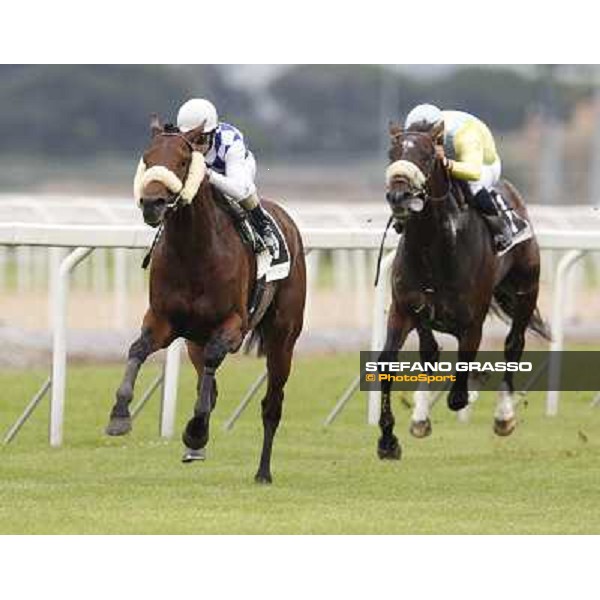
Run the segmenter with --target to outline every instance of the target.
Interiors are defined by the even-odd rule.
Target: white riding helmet
[[[215,130],[218,124],[218,115],[215,107],[209,100],[198,98],[187,100],[179,109],[177,117],[177,125],[180,131],[185,133],[199,127],[204,121],[204,131],[208,133]]]
[[[412,109],[406,118],[405,125],[405,129],[409,129],[413,125],[417,123],[425,123],[432,126],[440,123],[443,119],[442,111],[437,106],[430,104],[421,104]]]

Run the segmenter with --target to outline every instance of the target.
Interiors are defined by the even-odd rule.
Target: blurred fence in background
[[[600,67],[593,65],[203,65],[172,66],[1,65],[0,116],[0,222],[19,221],[92,223],[140,222],[139,213],[128,198],[140,151],[148,141],[148,114],[155,111],[171,122],[181,101],[195,94],[214,99],[224,119],[240,126],[258,159],[258,183],[261,194],[297,211],[309,226],[335,216],[341,226],[354,222],[381,232],[388,217],[383,194],[383,174],[388,146],[387,126],[390,120],[402,121],[409,109],[418,102],[434,102],[445,108],[468,110],[484,119],[494,131],[503,161],[504,175],[518,186],[528,205],[536,205],[533,224],[559,230],[583,228],[596,223],[594,207],[600,206]],[[72,330],[94,332],[81,343],[92,347],[113,343],[98,333],[121,333],[114,345],[123,354],[128,336],[137,329],[147,302],[147,274],[141,270],[142,250],[99,249],[75,271],[68,322]],[[307,338],[321,336],[321,348],[358,347],[369,339],[376,252],[364,250],[317,250],[308,256],[310,290],[307,311]],[[12,357],[13,349],[51,331],[47,296],[64,250],[29,247],[0,247],[0,319],[4,356]],[[566,288],[566,308],[572,328],[581,339],[598,334],[600,296],[593,289],[600,279],[600,260],[592,253],[575,266]],[[560,253],[545,251],[542,260],[541,308],[548,315],[551,285]]]
[[[368,329],[372,319],[373,287],[377,251],[361,249],[314,250],[307,256],[309,291],[305,331],[326,337],[332,335],[332,347],[355,347],[369,340]],[[113,249],[99,248],[74,271],[69,309],[69,327],[77,331],[130,333],[138,328],[146,306],[148,296],[147,273],[140,268],[145,251],[137,249]],[[28,246],[0,247],[0,319],[3,326],[26,331],[50,332],[52,323],[47,291],[52,291],[58,267],[68,250]],[[91,224],[136,224],[141,220],[138,210],[130,201],[99,198],[0,196],[0,222],[16,221]],[[382,203],[320,203],[296,201],[285,206],[303,227],[359,228],[380,233],[387,219],[387,207]],[[586,333],[598,335],[597,326],[600,321],[600,296],[594,287],[600,280],[600,258],[595,254],[590,254],[577,264],[569,277],[566,298],[567,322],[576,327],[584,338]],[[532,206],[531,211],[535,227],[556,230],[575,230],[600,229],[600,212],[588,207],[548,207]],[[549,316],[551,286],[561,252],[548,250],[543,253],[540,305]]]

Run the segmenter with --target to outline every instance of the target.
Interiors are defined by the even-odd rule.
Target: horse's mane
[[[424,121],[420,121],[411,124],[405,131],[405,133],[418,133],[429,134],[431,131],[432,125]]]

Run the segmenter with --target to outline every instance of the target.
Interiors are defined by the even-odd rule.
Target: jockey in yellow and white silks
[[[204,155],[210,182],[225,195],[240,204],[246,211],[251,222],[274,257],[278,252],[278,243],[269,221],[261,207],[255,184],[256,170],[256,162],[254,156],[247,146],[243,134],[233,125],[219,121],[217,111],[214,105],[206,99],[196,98],[187,101],[180,107],[177,117],[177,126],[183,134],[198,127],[203,123],[207,142],[199,149]]]
[[[449,110],[443,111],[431,104],[422,104],[414,108],[408,115],[405,122],[405,128],[429,129],[441,132],[436,142],[438,146],[438,153],[454,179],[467,182],[472,193],[475,205],[480,211],[491,229],[497,251],[500,255],[517,243],[531,236],[531,229],[528,223],[506,204],[502,197],[494,188],[501,178],[501,162],[492,132],[484,122],[469,113]]]

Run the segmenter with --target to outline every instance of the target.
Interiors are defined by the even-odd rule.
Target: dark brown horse
[[[272,481],[270,464],[273,439],[281,418],[284,390],[290,371],[294,346],[302,328],[306,288],[304,252],[300,233],[292,220],[280,206],[270,202],[264,202],[265,208],[276,220],[287,241],[291,259],[290,274],[285,280],[267,283],[261,306],[249,315],[250,300],[256,281],[256,260],[252,248],[244,244],[229,215],[214,202],[216,192],[208,182],[203,157],[198,149],[204,143],[203,126],[184,134],[172,128],[164,130],[156,118],[152,124],[152,140],[143,157],[134,186],[146,223],[155,226],[162,224],[165,229],[153,252],[150,276],[150,305],[144,317],[140,336],[130,347],[126,372],[117,393],[107,429],[108,435],[123,435],[131,430],[130,404],[139,369],[149,355],[167,346],[178,337],[186,338],[189,355],[198,374],[197,397],[194,413],[182,436],[187,449],[184,460],[202,457],[201,451],[208,443],[210,414],[215,405],[217,394],[215,374],[227,353],[237,352],[249,331],[259,343],[259,351],[266,353],[268,372],[268,388],[262,403],[264,438],[256,482]]]
[[[492,305],[513,321],[504,348],[506,361],[518,361],[524,348],[527,327],[547,338],[549,334],[536,309],[540,268],[540,253],[535,237],[523,242],[501,257],[495,255],[490,234],[482,216],[471,206],[469,189],[452,178],[436,153],[435,134],[403,130],[391,125],[390,165],[387,172],[387,198],[394,217],[403,229],[392,270],[392,302],[389,313],[386,342],[380,360],[394,362],[410,331],[416,330],[419,336],[421,360],[434,362],[439,356],[439,348],[432,331],[448,332],[458,339],[458,361],[474,361],[480,344],[483,323]],[[400,445],[393,431],[395,423],[390,400],[391,383],[383,381],[378,453],[381,458],[400,458]],[[499,435],[510,435],[516,423],[513,401],[513,373],[507,372],[504,376],[495,413],[494,430]],[[415,407],[410,430],[417,438],[431,434],[429,393],[425,388],[415,392]],[[449,408],[455,412],[465,408],[469,402],[468,372],[458,373],[447,398]],[[523,218],[528,218],[526,206],[516,190],[508,181],[502,181],[497,188],[504,198]]]

